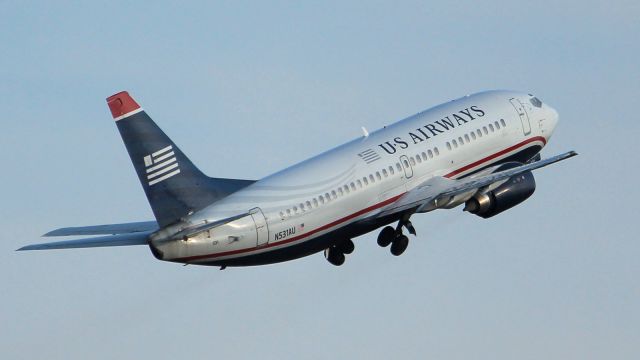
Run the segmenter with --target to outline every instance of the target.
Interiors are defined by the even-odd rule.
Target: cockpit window
[[[537,97],[533,97],[529,99],[532,105],[539,108],[542,107],[542,103]]]

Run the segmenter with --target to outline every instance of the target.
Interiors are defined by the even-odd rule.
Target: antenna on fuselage
[[[363,126],[361,127],[364,137],[368,137],[369,135],[369,133],[367,129]]]

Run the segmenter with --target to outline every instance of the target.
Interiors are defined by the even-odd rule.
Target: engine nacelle
[[[507,181],[491,191],[475,195],[466,202],[464,210],[484,218],[490,218],[521,203],[528,198],[534,193],[536,186],[534,177],[531,172],[526,172],[508,179]]]

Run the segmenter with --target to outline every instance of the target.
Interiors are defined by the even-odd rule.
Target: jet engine
[[[534,177],[531,172],[526,172],[510,178],[505,182],[493,190],[475,195],[466,201],[464,210],[483,218],[489,218],[494,216],[519,204],[528,198],[534,193],[536,186]],[[514,165],[505,166],[497,170],[505,170]]]

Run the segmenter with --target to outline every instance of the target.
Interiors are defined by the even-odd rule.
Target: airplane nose
[[[545,124],[547,129],[546,129],[549,133],[549,134],[553,133],[554,130],[557,125],[559,117],[558,112],[552,107],[547,105],[547,114]]]

